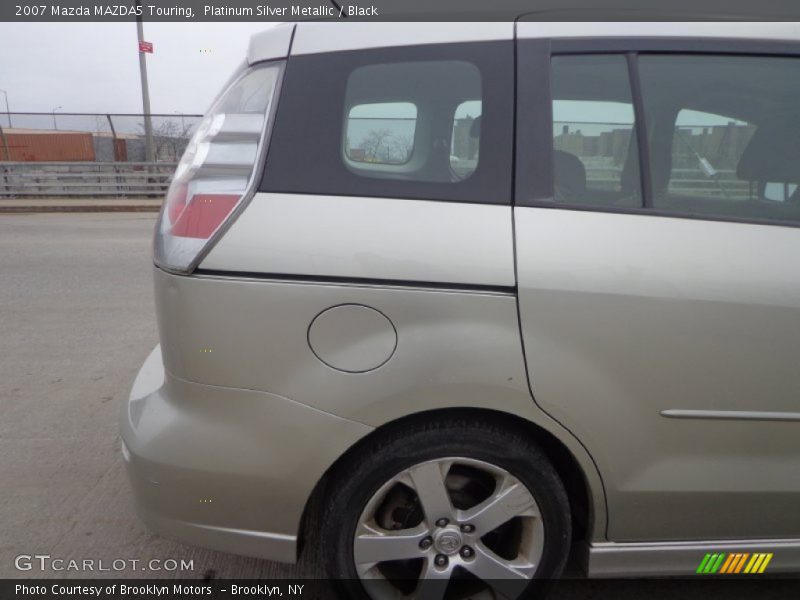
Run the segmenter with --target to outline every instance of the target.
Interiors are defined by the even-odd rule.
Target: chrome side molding
[[[781,412],[757,411],[704,410],[667,409],[660,411],[661,416],[669,418],[686,419],[738,420],[771,421],[800,421],[800,412]]]

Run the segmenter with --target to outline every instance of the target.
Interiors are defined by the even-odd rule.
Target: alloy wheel
[[[411,598],[438,599],[463,597],[514,598],[523,592],[536,572],[544,548],[544,528],[538,506],[532,494],[520,480],[502,468],[483,461],[461,457],[447,457],[420,463],[402,471],[382,485],[366,504],[357,524],[353,545],[355,568],[368,593],[375,598]]]

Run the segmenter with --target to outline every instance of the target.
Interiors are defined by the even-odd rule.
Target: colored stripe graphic
[[[711,573],[711,569],[716,561],[719,555],[715,553],[711,555],[711,556],[703,571],[704,574],[708,574]]]
[[[730,566],[727,572],[730,574],[735,573],[740,564],[743,560],[744,554],[742,553],[735,553],[735,559]]]
[[[704,559],[700,561],[700,565],[695,572],[696,573],[704,573],[709,560],[711,560],[711,556],[710,554],[706,554]]]
[[[765,572],[767,566],[771,560],[773,556],[773,553],[767,553],[764,560],[762,563],[758,571],[758,573],[764,573],[764,570]]]
[[[712,574],[717,572],[721,565],[726,555],[725,553],[720,553],[717,559],[712,567],[710,571]]]
[[[738,554],[730,553],[719,572],[722,574],[727,573],[731,565],[736,557],[738,557]]]
[[[711,555],[712,554],[706,554],[705,556],[698,567],[696,571],[696,573],[703,573],[705,572],[705,568],[709,561],[710,561]]]
[[[773,557],[773,553],[707,553],[702,560],[697,568],[696,573],[701,574],[737,574],[741,573],[750,574],[757,574],[764,573],[768,565]]]
[[[757,559],[755,563],[753,565],[750,572],[753,573],[758,573],[758,572],[763,561],[766,558],[766,554],[759,554]]]
[[[749,556],[749,553],[744,553],[740,559],[738,563],[734,572],[738,574],[742,569],[745,563],[745,562]]]
[[[746,574],[751,572],[752,568],[758,559],[759,555],[759,554],[753,554],[750,560],[744,570]]]

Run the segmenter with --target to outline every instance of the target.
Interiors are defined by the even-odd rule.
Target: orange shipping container
[[[95,161],[95,156],[92,137],[91,133],[74,132],[52,133],[17,133],[7,131],[5,135],[7,142],[11,161]],[[3,148],[3,156],[5,159],[5,152]]]

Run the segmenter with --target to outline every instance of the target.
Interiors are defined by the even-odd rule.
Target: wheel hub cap
[[[434,546],[439,553],[449,555],[453,555],[457,553],[463,544],[462,536],[459,530],[455,528],[446,528],[436,533],[434,537]]]

